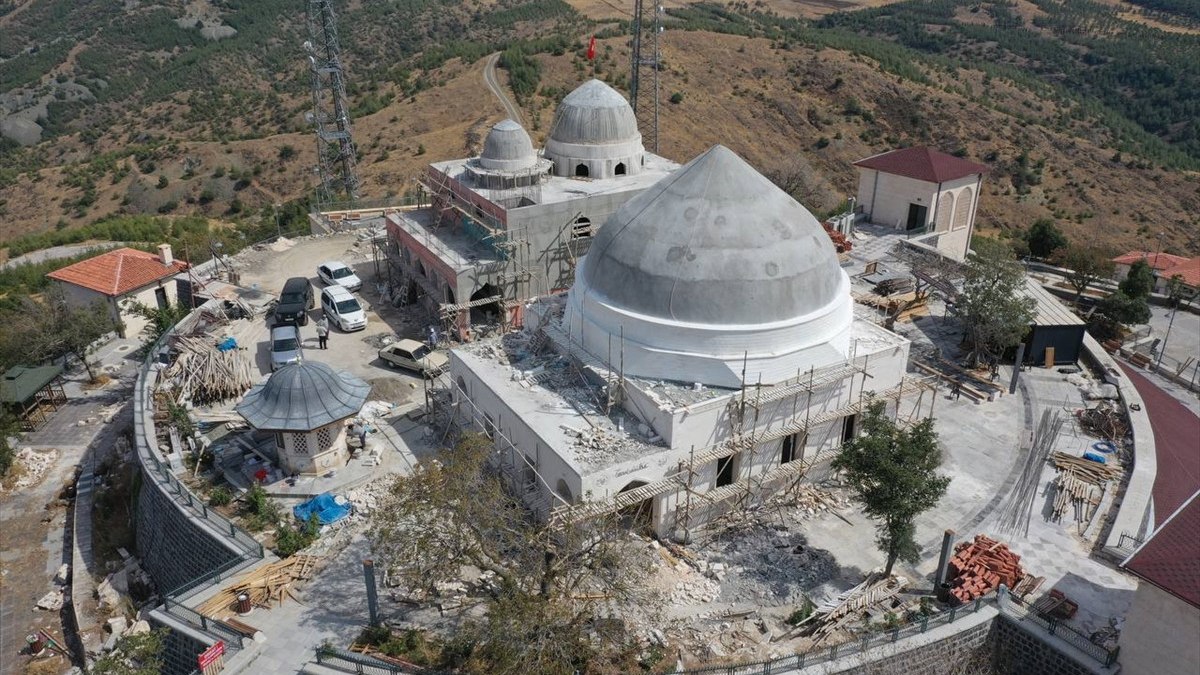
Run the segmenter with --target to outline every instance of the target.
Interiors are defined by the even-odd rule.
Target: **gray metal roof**
[[[273,431],[310,431],[357,414],[366,400],[371,385],[347,372],[334,370],[324,363],[307,361],[302,363],[286,366],[273,373],[266,382],[251,389],[235,409],[255,429]]]
[[[636,118],[630,105],[624,96],[600,80],[592,79],[574,90],[564,98],[557,111],[549,139],[562,143],[581,144],[608,144],[640,139]]]
[[[1044,288],[1036,279],[1027,276],[1025,280],[1025,295],[1036,301],[1034,325],[1041,326],[1069,326],[1086,325],[1086,322],[1068,308],[1062,301],[1049,291]]]
[[[531,167],[538,161],[530,137],[520,124],[510,119],[505,119],[492,127],[484,141],[484,147],[479,159],[481,165],[488,169],[505,170],[517,170]]]
[[[636,313],[688,322],[723,325],[761,324],[794,319],[827,307],[840,291],[843,275],[834,247],[815,216],[726,147],[716,145],[623,206],[601,228],[578,272],[584,292],[600,294],[616,305]]]

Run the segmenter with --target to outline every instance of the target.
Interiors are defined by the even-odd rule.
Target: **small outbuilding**
[[[19,420],[23,431],[35,431],[45,424],[49,413],[55,411],[67,400],[61,376],[63,368],[57,364],[37,367],[15,366],[4,373],[3,378],[0,382],[0,404],[11,411]]]
[[[119,324],[121,337],[137,336],[149,321],[132,309],[136,303],[159,309],[178,301],[177,287],[172,278],[189,268],[188,263],[174,259],[170,245],[163,244],[158,247],[158,255],[130,248],[118,248],[46,274],[63,289],[67,302],[74,306],[85,307],[100,301],[108,305],[111,318]]]
[[[925,147],[912,147],[882,153],[854,162],[859,171],[857,207],[870,223],[888,226],[915,235],[927,235],[930,244],[946,255],[960,261],[966,259],[981,192],[983,175],[989,171],[987,166]]]
[[[275,432],[278,457],[282,469],[289,474],[318,475],[345,465],[349,457],[344,420],[357,414],[366,400],[371,385],[348,372],[336,371],[324,363],[308,361],[279,368],[266,382],[251,389],[235,409],[255,430]]]
[[[1076,363],[1080,356],[1086,331],[1086,323],[1036,280],[1026,277],[1025,295],[1036,301],[1035,314],[1026,343],[1025,362],[1037,365],[1051,363],[1055,365]]]

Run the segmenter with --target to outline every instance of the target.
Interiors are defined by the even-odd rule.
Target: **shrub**
[[[164,175],[160,175],[157,184],[157,189],[162,189],[166,188],[169,184],[169,179]]]
[[[677,104],[681,103],[684,99],[684,93],[676,91],[669,97],[669,102],[673,104]]]
[[[209,503],[213,506],[223,506],[229,504],[232,500],[232,492],[227,488],[223,486],[218,486],[211,491],[209,495]]]

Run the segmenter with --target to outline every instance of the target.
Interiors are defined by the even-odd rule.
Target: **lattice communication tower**
[[[352,137],[352,126],[346,94],[346,78],[340,62],[340,50],[333,0],[309,0],[307,16],[309,39],[304,45],[310,67],[313,109],[310,115],[316,131],[318,156],[317,170],[320,178],[318,203],[330,203],[337,195],[347,200],[357,200],[359,185],[356,169],[356,150]]]
[[[659,48],[662,9],[657,0],[651,0],[648,13],[645,0],[635,0],[632,28],[632,56],[630,86],[631,104],[636,116],[645,148],[657,154],[659,150],[658,134],[659,114],[659,74],[661,67],[661,56]]]

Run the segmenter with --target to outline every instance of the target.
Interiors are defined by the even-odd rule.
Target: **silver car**
[[[271,329],[271,368],[273,372],[281,367],[302,362],[303,358],[299,329],[296,325],[282,325]]]

